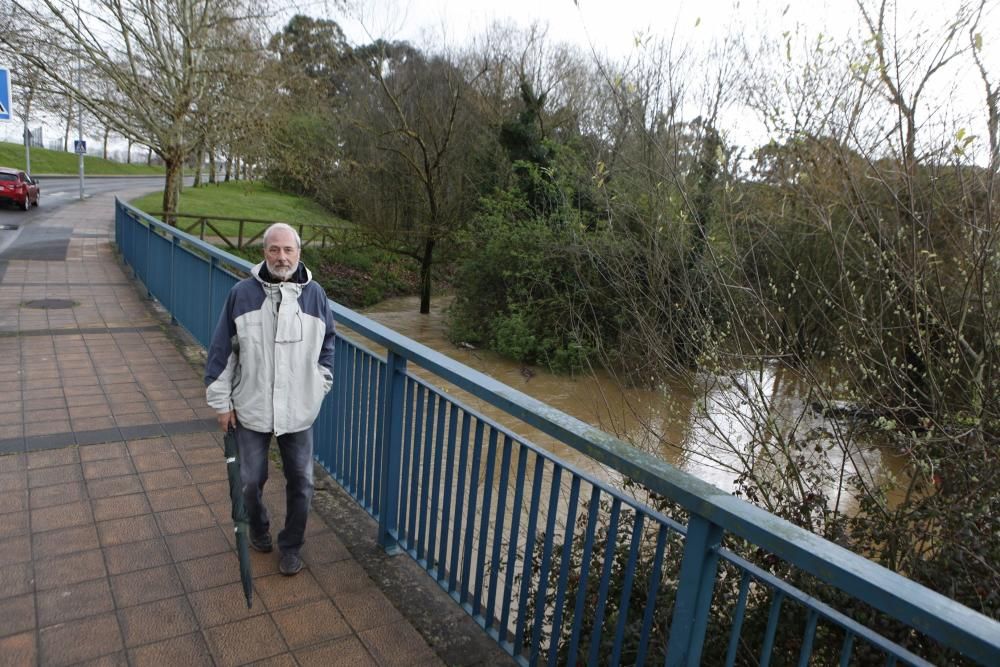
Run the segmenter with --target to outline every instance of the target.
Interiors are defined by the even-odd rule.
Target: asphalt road
[[[32,207],[28,212],[11,205],[0,204],[0,260],[4,251],[21,235],[33,226],[45,221],[53,212],[79,202],[79,180],[77,176],[36,176],[41,188],[38,207]],[[162,190],[164,181],[162,176],[138,177],[109,177],[94,176],[85,178],[84,196],[89,197],[99,194],[127,192],[129,199],[146,192]]]

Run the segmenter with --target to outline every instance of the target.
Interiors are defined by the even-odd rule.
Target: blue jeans
[[[284,529],[278,533],[277,544],[282,553],[298,553],[304,541],[305,529],[314,488],[313,477],[313,440],[312,427],[304,431],[276,436],[286,482],[286,515]],[[270,517],[262,496],[264,486],[268,479],[268,452],[272,434],[252,431],[237,424],[235,433],[240,459],[240,470],[245,506],[248,512],[251,536],[259,536],[269,533]]]

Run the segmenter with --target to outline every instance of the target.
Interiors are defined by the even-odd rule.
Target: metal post
[[[28,120],[25,118],[24,125],[25,157],[26,166],[25,171],[30,177],[31,171],[30,149],[31,141],[31,133],[28,124]]]
[[[695,667],[699,665],[708,619],[716,576],[719,556],[718,550],[722,539],[722,528],[701,517],[692,514],[687,527],[687,534],[672,620],[665,666],[670,667]]]
[[[399,495],[399,483],[401,472],[402,435],[403,431],[403,403],[406,374],[406,359],[391,351],[387,355],[385,375],[386,383],[386,390],[382,406],[383,420],[379,435],[382,439],[381,456],[382,456],[379,485],[378,540],[380,546],[389,554],[395,554],[400,552],[395,534],[398,527]]]

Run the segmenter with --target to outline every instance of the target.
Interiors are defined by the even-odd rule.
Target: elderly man
[[[251,547],[262,552],[273,551],[269,514],[261,495],[268,476],[268,451],[272,435],[276,436],[285,475],[287,507],[284,528],[276,537],[281,554],[279,569],[284,575],[294,575],[302,569],[300,554],[313,491],[313,450],[312,425],[331,386],[334,351],[334,324],[324,289],[313,280],[310,272],[300,261],[301,241],[294,228],[279,222],[269,227],[263,235],[265,260],[252,268],[252,276],[240,281],[231,290],[219,320],[209,349],[205,375],[207,403],[217,411],[219,426],[225,431],[234,428],[240,458],[244,500],[249,515]]]

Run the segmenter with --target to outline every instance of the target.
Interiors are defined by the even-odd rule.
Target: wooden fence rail
[[[241,249],[259,242],[268,226],[280,221],[240,217],[213,216],[198,214],[151,212],[150,215],[166,222],[171,219],[174,227],[191,234],[197,234],[201,240],[206,240],[206,227],[212,235],[231,249]],[[333,225],[302,222],[298,223],[286,223],[297,230],[304,246],[317,244],[321,247],[359,240],[362,235],[356,226],[346,224],[342,225]],[[181,219],[193,221],[181,223]],[[236,229],[232,230],[234,222]]]

